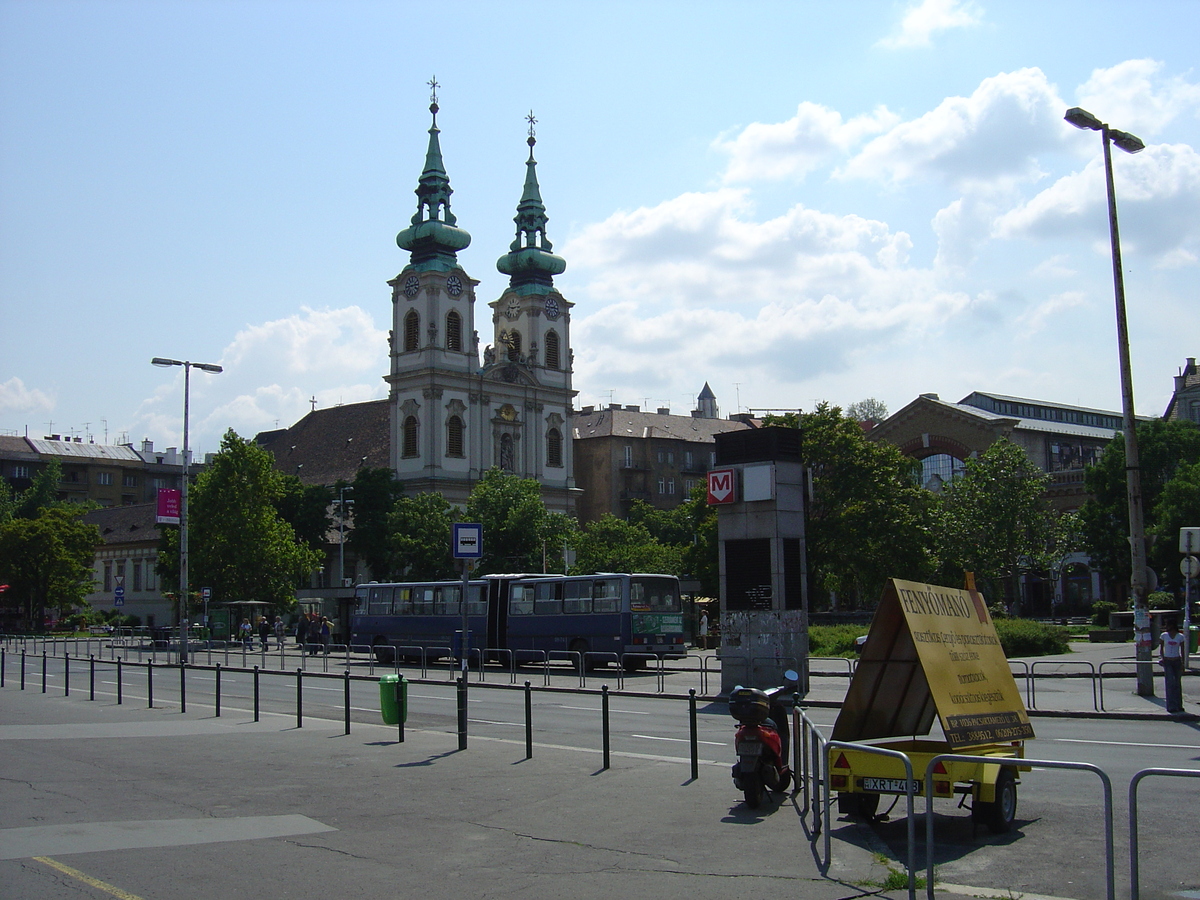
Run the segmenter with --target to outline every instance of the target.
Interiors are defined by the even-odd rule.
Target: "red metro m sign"
[[[719,469],[710,471],[707,476],[707,505],[715,505],[732,503],[736,501],[735,478],[735,469]]]

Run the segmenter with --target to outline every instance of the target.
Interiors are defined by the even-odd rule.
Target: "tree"
[[[562,514],[548,511],[541,500],[539,483],[533,479],[524,479],[504,472],[497,467],[488,470],[474,488],[468,498],[464,521],[479,523],[483,526],[484,555],[477,566],[478,573],[562,571],[562,546],[575,531],[574,521]]]
[[[321,563],[321,554],[298,539],[294,528],[279,514],[278,507],[289,488],[282,474],[274,469],[271,454],[230,430],[225,433],[220,450],[189,492],[189,580],[212,587],[217,601],[261,600],[285,609],[293,603],[295,589]],[[173,529],[165,533],[166,546],[160,556],[158,571],[166,583],[178,587],[178,531]]]
[[[663,544],[657,540],[644,525],[623,520],[606,513],[601,519],[586,526],[575,537],[576,561],[571,570],[572,574],[593,574],[599,572],[636,572],[681,575],[683,553],[681,547]]]
[[[29,487],[15,496],[12,502],[12,515],[18,518],[33,519],[37,517],[41,510],[66,502],[58,500],[58,486],[62,478],[62,469],[59,460],[53,458],[46,467],[35,475]]]
[[[872,398],[868,398],[851,404],[846,409],[846,416],[858,422],[869,422],[873,424],[877,424],[885,420],[888,416],[888,410],[885,402]]]
[[[33,517],[12,517],[0,524],[0,582],[10,585],[4,596],[6,604],[20,604],[26,630],[42,630],[47,608],[68,612],[83,603],[93,584],[92,566],[96,547],[101,539],[99,527],[82,522],[82,517],[87,510],[84,505],[57,504],[39,509]]]
[[[858,423],[844,415],[839,408],[822,402],[810,413],[767,418],[764,422],[801,428],[801,459],[810,472],[813,486],[806,517],[806,540],[811,606],[817,607],[823,598],[836,594],[840,602],[850,605],[872,605],[880,595],[886,579],[894,577],[925,581],[931,569],[930,540],[930,515],[935,499],[917,484],[917,463],[889,444],[868,441]]]
[[[654,540],[663,545],[685,545],[691,543],[693,536],[692,512],[686,501],[679,506],[666,510],[657,508],[643,500],[633,500],[626,520],[631,524],[643,526]]]
[[[1200,526],[1200,461],[1181,465],[1171,479],[1164,485],[1153,510],[1154,525],[1151,532],[1156,539],[1153,548],[1164,586],[1183,588],[1183,577],[1177,564],[1180,528]]]
[[[1124,440],[1118,434],[1109,444],[1100,460],[1085,471],[1084,482],[1089,498],[1079,510],[1084,546],[1094,564],[1099,566],[1110,583],[1127,583],[1130,573],[1129,525]],[[1166,486],[1183,467],[1200,462],[1200,426],[1184,420],[1138,422],[1136,427],[1143,509],[1147,534],[1167,536],[1157,520],[1157,506]],[[1156,541],[1147,551],[1148,564],[1170,582],[1177,573],[1176,539]]]
[[[280,475],[281,495],[275,506],[282,519],[292,526],[297,538],[313,549],[322,549],[327,542],[331,524],[329,509],[333,499],[333,492],[324,485],[305,485],[294,475]]]
[[[981,588],[990,583],[994,591],[1018,599],[1017,578],[1022,569],[1043,571],[1064,553],[1065,523],[1059,523],[1044,495],[1050,477],[1030,461],[1022,448],[1002,438],[976,458],[965,461],[965,472],[942,488],[936,520],[936,543],[944,584],[961,584],[963,571],[973,571]]]
[[[386,467],[373,468],[365,467],[357,471],[348,497],[354,501],[352,509],[353,527],[345,543],[366,565],[375,580],[389,580],[392,576],[393,547],[389,519],[397,501],[404,493],[403,484],[396,479],[393,471]],[[337,489],[344,483],[338,482]]]
[[[389,569],[407,580],[451,580],[458,574],[452,552],[452,528],[457,510],[439,493],[430,492],[398,498],[388,518],[388,529],[393,543]]]

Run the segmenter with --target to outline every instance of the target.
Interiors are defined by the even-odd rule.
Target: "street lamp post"
[[[182,481],[180,511],[180,568],[178,613],[180,632],[180,666],[187,665],[187,622],[186,601],[188,589],[188,510],[189,450],[188,442],[189,424],[190,371],[193,366],[205,372],[219,373],[224,370],[218,365],[156,357],[151,360],[153,365],[162,367],[183,366],[185,374],[182,456]]]
[[[344,530],[346,511],[346,503],[353,505],[354,501],[345,499],[345,492],[354,490],[352,485],[341,485],[339,491],[339,582],[335,587],[340,590],[345,584],[344,545],[345,541]]]
[[[1068,110],[1063,118],[1078,128],[1102,132],[1115,296],[1117,333],[1121,382],[1131,562],[1130,584],[1135,618],[1137,673],[1137,695],[1149,697],[1154,695],[1152,660],[1152,639],[1147,601],[1147,568],[1142,496],[1125,299],[1117,218],[1111,150],[1111,143],[1128,153],[1137,153],[1144,149],[1144,143],[1134,135],[1111,128],[1087,111],[1076,107]]]

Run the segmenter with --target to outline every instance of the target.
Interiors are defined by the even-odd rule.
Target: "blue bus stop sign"
[[[453,558],[458,559],[478,559],[482,557],[483,550],[482,539],[482,525],[477,523],[453,523]]]

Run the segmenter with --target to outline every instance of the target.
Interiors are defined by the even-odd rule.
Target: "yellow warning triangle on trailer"
[[[880,738],[925,735],[930,731],[936,714],[948,743],[954,749],[996,742],[1030,739],[1035,735],[986,605],[970,580],[965,590],[891,579],[886,586],[832,734],[833,740],[858,742]]]

